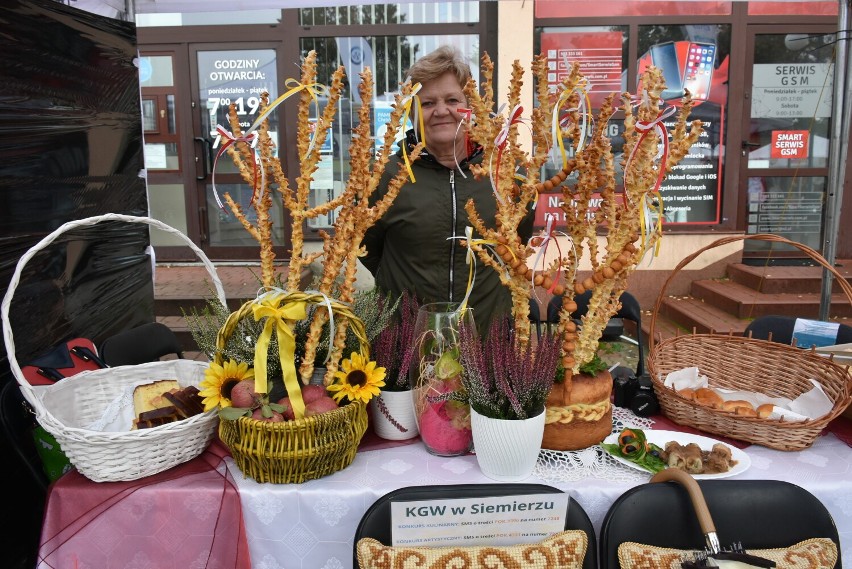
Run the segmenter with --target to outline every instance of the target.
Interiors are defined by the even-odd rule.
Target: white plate
[[[708,437],[675,431],[644,429],[647,441],[663,448],[668,441],[676,441],[683,446],[694,442],[703,450],[710,450],[714,444],[719,443],[725,444],[731,450],[732,458],[736,463],[728,472],[714,474],[698,474],[693,476],[696,480],[707,479],[715,479],[735,476],[747,470],[751,464],[749,456],[742,450],[724,442]],[[635,463],[621,457],[607,453],[617,461],[631,468],[651,474],[649,471]],[[607,437],[603,442],[607,444],[617,444],[617,440],[620,433],[614,433]]]

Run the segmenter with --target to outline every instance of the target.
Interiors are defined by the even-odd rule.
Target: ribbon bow
[[[253,317],[257,321],[267,318],[256,344],[254,357],[255,389],[256,393],[268,393],[267,355],[271,338],[274,330],[278,342],[279,356],[284,383],[291,401],[296,418],[302,418],[305,410],[295,366],[295,342],[294,323],[307,317],[306,303],[302,301],[291,302],[281,305],[284,295],[276,294],[261,295],[252,306]]]
[[[220,209],[226,210],[219,196],[215,183],[215,177],[216,167],[221,156],[226,152],[227,148],[238,142],[243,142],[249,144],[253,150],[258,142],[258,135],[252,132],[245,133],[241,136],[237,137],[220,125],[216,125],[217,138],[214,147],[218,144],[219,141],[225,139],[217,152],[214,160],[211,177],[211,183],[216,203]],[[254,179],[252,184],[253,194],[252,201],[254,201],[257,188],[257,176],[258,172],[257,163],[254,150],[250,153],[252,161]]]

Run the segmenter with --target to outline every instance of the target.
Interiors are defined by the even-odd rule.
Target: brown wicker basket
[[[655,342],[656,321],[668,286],[676,274],[699,255],[710,249],[746,239],[782,243],[796,247],[832,273],[845,294],[852,302],[852,286],[816,251],[806,246],[772,234],[724,237],[698,250],[681,261],[664,283],[653,310],[650,323],[648,368],[664,415],[676,423],[712,433],[785,451],[800,450],[811,446],[827,424],[844,411],[852,399],[852,377],[847,369],[814,352],[788,345],[736,335],[715,333],[682,335]],[[738,416],[710,408],[680,396],[677,392],[664,386],[664,380],[668,373],[693,366],[698,367],[701,374],[708,376],[710,387],[760,392],[769,396],[793,399],[812,388],[811,379],[818,381],[834,404],[831,411],[819,419],[797,422]]]
[[[229,448],[236,464],[245,475],[259,482],[284,483],[298,483],[326,476],[349,466],[354,459],[358,445],[367,428],[368,417],[365,404],[359,401],[347,404],[333,411],[300,419],[274,423],[244,417],[234,420],[221,419],[219,429],[220,438]],[[348,306],[331,299],[330,304],[335,317],[345,319],[360,341],[362,355],[369,357],[369,348],[363,322],[353,314]],[[251,315],[253,301],[248,301],[230,316],[220,331],[217,340],[217,352],[213,361],[221,365],[222,361],[221,351],[243,317]],[[295,292],[286,294],[281,304],[293,301],[328,306],[324,295]]]

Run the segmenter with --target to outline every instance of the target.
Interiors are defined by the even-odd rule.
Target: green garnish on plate
[[[616,444],[601,443],[602,448],[612,455],[632,462],[654,474],[667,468],[667,464],[661,458],[663,451],[660,447],[647,441],[645,433],[641,429],[631,428],[624,428],[619,435]]]

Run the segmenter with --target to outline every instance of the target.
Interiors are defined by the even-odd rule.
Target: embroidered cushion
[[[838,555],[836,544],[832,540],[824,538],[816,538],[803,541],[786,548],[755,550],[749,550],[747,553],[776,562],[777,569],[833,569],[837,561]],[[618,559],[622,569],[681,569],[682,560],[692,558],[691,551],[673,549],[644,545],[632,542],[625,542],[618,547]]]
[[[398,547],[386,546],[371,538],[362,538],[357,545],[357,557],[361,569],[452,569],[460,567],[467,569],[505,569],[517,567],[528,569],[582,569],[588,542],[585,532],[578,530],[569,530],[552,535],[537,543],[506,546],[437,547]]]

